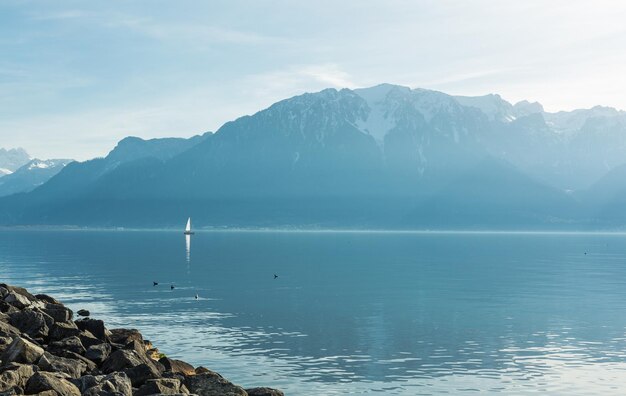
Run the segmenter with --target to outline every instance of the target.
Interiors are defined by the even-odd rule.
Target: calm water
[[[281,388],[294,395],[345,394],[385,394],[416,395],[477,393],[515,395],[538,394],[562,395],[623,394],[626,387],[626,235],[542,234],[459,234],[228,232],[201,232],[192,237],[189,248],[181,232],[150,231],[0,231],[0,279],[59,297],[73,309],[86,308],[113,327],[137,327],[167,355],[210,367],[243,386],[266,385]]]

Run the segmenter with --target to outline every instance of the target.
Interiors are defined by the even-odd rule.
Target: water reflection
[[[186,261],[188,265],[190,264],[191,254],[191,235],[185,233],[186,256]],[[189,270],[189,265],[188,268]]]
[[[75,309],[86,308],[113,326],[139,327],[166,355],[209,366],[245,386],[268,385],[285,389],[290,394],[457,394],[461,393],[578,395],[615,394],[626,387],[626,316],[625,237],[571,236],[560,237],[329,235],[198,233],[194,248],[195,260],[210,261],[212,267],[188,266],[188,274],[170,263],[182,260],[179,236],[168,233],[125,233],[121,237],[112,233],[30,233],[0,234],[0,270],[5,280],[60,297]],[[152,287],[152,279],[170,279],[178,286],[171,292],[168,285]],[[190,263],[190,239],[186,236],[186,260]],[[271,279],[272,271],[282,274],[277,280]],[[613,239],[610,249],[601,238]],[[196,301],[193,297],[197,291],[205,298]]]

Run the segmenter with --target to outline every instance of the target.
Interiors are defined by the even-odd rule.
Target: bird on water
[[[153,286],[157,286],[159,283],[155,281],[153,281]]]
[[[274,279],[278,278],[278,275],[276,274],[274,274]]]
[[[196,294],[195,297],[196,300],[200,299],[199,298],[198,294]]]
[[[171,290],[174,290],[175,288],[176,287],[172,284],[170,287]]]

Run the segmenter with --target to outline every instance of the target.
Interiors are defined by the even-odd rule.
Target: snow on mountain
[[[579,131],[590,118],[610,118],[624,116],[626,115],[626,111],[621,111],[611,107],[600,106],[596,106],[590,109],[579,109],[571,111],[561,111],[554,113],[544,113],[544,117],[548,125],[554,129],[556,133],[570,134]]]
[[[10,174],[5,176],[0,179],[0,196],[5,196],[21,192],[26,192],[30,191],[44,183],[61,171],[67,164],[73,160],[61,159],[56,159],[44,160],[34,159]]]
[[[12,173],[14,173],[11,170],[3,168],[0,168],[0,177],[11,174]]]
[[[0,148],[0,168],[12,172],[16,171],[19,168],[30,161],[31,159],[27,152],[21,148],[8,149]],[[0,176],[1,176],[7,172],[0,171]]]

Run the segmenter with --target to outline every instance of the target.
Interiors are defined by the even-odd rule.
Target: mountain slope
[[[19,168],[14,172],[0,179],[0,197],[22,192],[28,192],[43,184],[63,169],[69,163],[73,160],[60,159],[56,159],[41,161],[43,160],[34,159]]]

